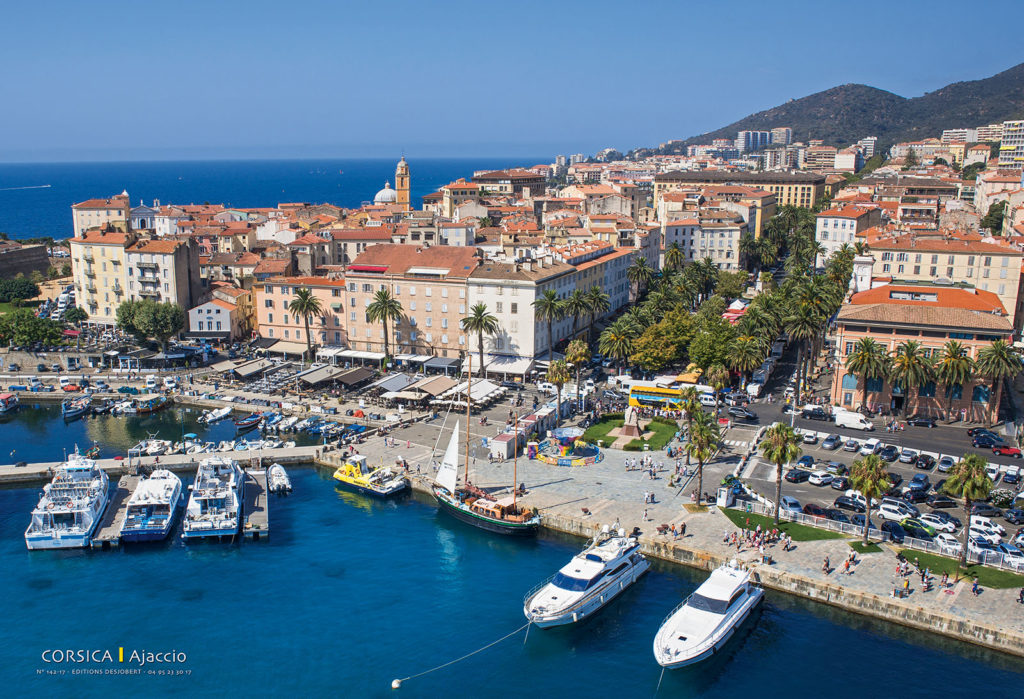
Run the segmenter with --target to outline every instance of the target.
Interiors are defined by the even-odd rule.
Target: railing
[[[780,519],[831,531],[862,537],[864,532],[863,526],[830,520],[824,517],[816,517],[783,509],[780,513]],[[757,502],[747,502],[748,512],[770,516],[774,515],[773,507]],[[877,529],[870,529],[868,535],[870,540],[884,542],[892,539],[888,533]]]
[[[979,564],[1019,573],[1024,572],[1024,562],[1017,562],[1007,558],[1004,554],[996,551],[983,551],[979,553],[968,552],[967,559],[968,564]],[[907,536],[900,545],[906,548],[948,557],[959,557],[961,542],[956,549],[941,546],[933,541],[924,540]]]

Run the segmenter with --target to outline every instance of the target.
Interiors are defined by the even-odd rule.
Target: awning
[[[350,350],[344,350],[338,353],[338,357],[353,359],[368,360],[380,361],[384,359],[385,355],[382,353],[367,351]]]
[[[524,376],[531,370],[534,362],[533,358],[484,354],[484,371],[496,374],[510,374]],[[475,373],[480,370],[479,354],[473,353],[473,368]],[[468,372],[468,358],[462,367],[463,372]]]
[[[235,366],[234,372],[241,378],[246,378],[269,368],[274,365],[271,361],[264,359],[258,359],[236,367]]]
[[[63,335],[69,337],[76,337],[80,335],[80,331],[76,330],[70,330],[66,329],[63,331]]]
[[[373,376],[375,372],[369,369],[361,367],[349,370],[335,377],[335,380],[347,386],[355,386],[367,380]]]
[[[260,337],[251,343],[251,346],[258,349],[268,349],[276,344],[280,340],[272,338]]]
[[[306,344],[298,342],[279,340],[273,347],[267,350],[276,354],[294,354],[299,355],[305,353],[308,348]]]
[[[121,353],[120,352],[116,350],[111,350],[109,351],[105,351],[103,354],[106,356],[115,357],[113,356],[117,356]]]
[[[323,382],[332,380],[345,373],[346,370],[333,366],[323,366],[304,373],[299,376],[300,380],[310,385],[315,385]]]
[[[424,363],[424,369],[430,369],[445,370],[458,367],[460,363],[460,360],[456,358],[433,357]]]
[[[224,361],[211,365],[210,368],[217,372],[225,372],[234,370],[237,366],[235,362],[231,361]]]
[[[440,395],[458,384],[456,380],[445,376],[435,376],[422,379],[406,389],[410,391],[421,391],[433,396]]]
[[[421,364],[431,359],[431,355],[405,354],[399,354],[394,357],[395,361],[405,362],[409,364]]]
[[[370,385],[370,388],[375,388],[380,389],[385,392],[390,392],[401,391],[412,384],[416,383],[416,380],[404,374],[399,373],[389,375],[382,378]]]

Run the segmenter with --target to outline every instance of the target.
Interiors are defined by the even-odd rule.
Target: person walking
[[[977,576],[973,580],[971,591],[976,598],[981,592],[981,590]]]

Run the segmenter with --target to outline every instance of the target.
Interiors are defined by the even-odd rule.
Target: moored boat
[[[132,405],[136,414],[147,414],[155,412],[167,406],[168,402],[166,396],[159,394],[150,394],[139,396],[132,401]]]
[[[640,551],[640,544],[634,536],[627,537],[623,528],[612,533],[606,524],[596,539],[553,576],[529,592],[524,599],[524,612],[528,620],[543,628],[577,622],[596,612],[624,591],[648,570],[650,564]]]
[[[129,499],[124,521],[120,533],[121,539],[126,542],[159,541],[165,539],[173,526],[174,520],[182,501],[182,481],[176,474],[164,469],[157,469],[139,483]]]
[[[388,467],[380,466],[373,468],[369,466],[365,455],[355,454],[348,457],[343,465],[337,468],[333,475],[334,479],[349,489],[362,493],[379,497],[388,497],[399,493],[409,488],[409,482],[407,478]]]
[[[268,479],[268,490],[272,492],[281,494],[291,492],[292,486],[284,466],[278,463],[274,463],[269,468],[267,473]]]
[[[251,429],[257,426],[263,418],[260,414],[256,413],[233,420],[233,423],[237,430],[244,430]]]
[[[199,422],[206,424],[212,424],[230,415],[231,411],[231,408],[226,406],[205,413],[199,418]]]
[[[61,410],[63,418],[67,421],[73,420],[88,414],[91,410],[91,399],[87,396],[81,396],[64,400],[61,405]]]
[[[733,561],[714,570],[705,582],[701,585],[666,617],[656,635],[653,646],[655,658],[665,668],[678,668],[704,660],[717,652],[732,636],[737,628],[763,598],[764,592],[750,581],[749,572],[741,569]]]
[[[19,399],[17,394],[11,393],[2,393],[0,396],[0,415],[3,415],[14,412],[19,406]]]
[[[210,457],[200,462],[194,484],[190,488],[190,493],[182,525],[182,538],[187,540],[208,537],[233,536],[238,532],[241,514],[241,501],[243,474],[237,462],[225,457]]]
[[[107,505],[109,497],[108,476],[94,461],[80,455],[76,449],[67,462],[58,467],[51,482],[45,486],[38,502],[32,512],[31,521],[25,532],[26,547],[30,550],[87,547]]]

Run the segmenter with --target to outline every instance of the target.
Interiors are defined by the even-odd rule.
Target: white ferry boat
[[[612,534],[606,524],[601,533],[585,550],[578,554],[556,574],[527,594],[524,600],[524,612],[528,620],[542,628],[573,623],[590,616],[623,592],[648,570],[650,564],[640,551],[639,542],[633,537],[626,537],[623,528]]]
[[[201,461],[194,484],[189,486],[190,494],[182,525],[182,536],[185,540],[206,537],[234,536],[237,532],[240,524],[242,491],[244,475],[237,462],[225,457],[211,457]]]
[[[130,497],[120,535],[122,540],[128,542],[157,541],[165,539],[173,526],[174,521],[182,501],[182,481],[176,474],[164,469],[156,469],[148,477],[140,482]]]
[[[668,615],[657,632],[653,646],[655,658],[661,666],[672,669],[699,662],[713,655],[729,640],[737,628],[763,598],[763,591],[751,583],[748,572],[737,567],[734,561],[715,569],[706,581]]]
[[[28,550],[88,547],[92,536],[106,508],[109,499],[108,476],[94,461],[79,454],[77,448],[67,462],[58,467],[52,481],[43,488],[43,493],[32,512],[31,521],[24,534]]]

